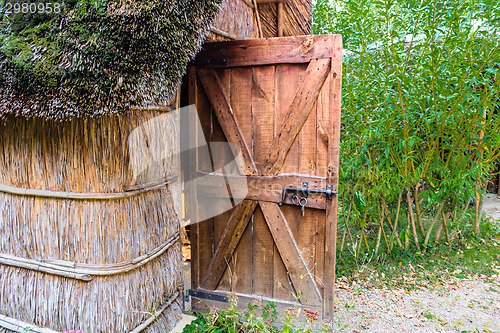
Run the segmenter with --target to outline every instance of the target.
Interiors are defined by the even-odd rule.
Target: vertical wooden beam
[[[282,37],[284,36],[283,31],[283,15],[284,13],[283,2],[279,2],[277,5],[277,31],[278,37]]]
[[[199,258],[198,253],[199,249],[198,245],[199,237],[198,223],[196,223],[191,225],[190,230],[191,254],[191,288],[196,289],[199,285]],[[195,148],[190,150],[184,161],[186,163],[183,167],[185,173],[184,175],[185,179],[193,179],[197,164],[197,156]],[[198,92],[197,90],[196,73],[196,69],[192,66],[189,70],[189,105],[195,105]],[[188,147],[196,147],[196,141],[198,137],[196,122],[197,120],[192,117],[192,112],[188,112],[188,116],[186,120],[188,123],[189,129],[194,132],[188,137],[189,143]],[[196,217],[196,207],[192,206],[188,203],[195,202],[195,198],[190,198],[184,201],[189,204],[186,207],[185,215],[191,219],[190,224]],[[184,190],[190,195],[195,195],[195,190],[193,182],[185,182],[187,188]]]
[[[498,180],[497,185],[497,195],[500,196],[500,173],[497,177]]]
[[[329,75],[332,76],[330,96],[330,104],[332,108],[330,113],[328,147],[327,182],[333,184],[333,190],[338,191],[338,182],[340,134],[341,98],[342,70],[342,37],[335,34],[332,47],[331,70]],[[327,320],[333,320],[334,310],[334,290],[336,275],[335,269],[336,263],[336,251],[337,217],[338,196],[334,195],[331,201],[327,200],[326,217],[325,254],[325,260],[323,318]]]

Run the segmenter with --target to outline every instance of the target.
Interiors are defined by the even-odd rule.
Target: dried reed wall
[[[212,27],[231,34],[240,39],[249,39],[258,37],[254,12],[243,0],[226,0],[221,4],[221,9],[218,13],[212,25]],[[211,31],[205,42],[209,42],[229,40],[231,39],[215,33]]]
[[[235,39],[250,39],[259,37],[259,25],[262,32],[262,37],[278,37],[278,2],[273,2],[246,0],[226,0],[221,4],[221,9],[217,15],[212,25],[212,29],[205,42],[221,41]],[[289,0],[283,2],[283,36],[311,35],[312,15],[311,0]],[[259,15],[259,21],[257,21],[256,11]],[[257,4],[257,10],[255,10],[255,4]]]
[[[113,264],[126,262],[150,252],[170,238],[175,240],[166,251],[129,272],[106,276],[92,276],[89,282],[4,264],[0,264],[0,315],[57,331],[80,329],[88,333],[99,332],[129,332],[145,321],[181,288],[181,247],[177,236],[180,228],[180,207],[179,184],[171,184],[126,198],[105,200],[72,200],[10,194],[0,191],[0,254],[43,262],[61,260],[63,265],[74,263],[91,267],[101,264]],[[94,119],[76,119],[64,122],[8,117],[0,126],[0,184],[21,188],[86,193],[111,193],[122,192],[126,186],[144,183],[176,173],[178,166],[174,157],[177,153],[178,117],[159,111],[134,111],[122,116],[111,116]],[[180,296],[152,323],[144,332],[166,332],[174,325],[180,313]]]
[[[283,9],[284,13],[283,18],[283,30],[284,36],[307,35],[311,34],[312,18],[311,0],[291,0],[283,2]],[[277,3],[263,3],[258,6],[262,28],[264,38],[265,37],[277,37]]]

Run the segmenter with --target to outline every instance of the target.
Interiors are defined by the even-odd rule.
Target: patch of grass
[[[428,311],[427,310],[424,314],[424,317],[430,320],[432,320],[436,318],[436,316],[435,315]]]

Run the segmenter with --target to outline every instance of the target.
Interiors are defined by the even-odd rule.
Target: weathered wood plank
[[[192,225],[191,234],[192,238],[191,242],[192,258],[192,287],[196,288],[200,286],[201,280],[208,266],[208,263],[212,255],[212,239],[205,236],[213,233],[213,220],[209,219]],[[200,110],[210,110],[210,104],[205,94],[199,86],[200,83],[196,76],[196,72],[193,68],[190,72],[190,94],[189,98],[190,104],[196,104],[198,109],[198,116],[202,125],[210,127],[212,121],[210,112],[200,112]],[[196,149],[194,155],[194,162],[197,168],[206,171],[212,171],[211,161],[207,151]],[[198,221],[199,210],[211,210],[211,206],[203,202],[198,202],[193,218]],[[211,138],[212,131],[204,130],[204,137],[208,143]],[[196,140],[200,140],[201,133],[193,133]],[[196,119],[189,119],[195,123],[196,125]],[[196,195],[194,190],[189,194]],[[204,142],[200,142],[196,145],[204,144]],[[195,198],[192,202],[197,202]]]
[[[330,115],[331,133],[328,144],[328,155],[327,182],[333,183],[333,189],[337,191],[338,187],[339,156],[340,136],[341,98],[342,70],[342,36],[336,35],[332,46],[331,73],[333,79],[331,83],[330,97],[330,101],[332,109]],[[338,196],[334,195],[332,200],[327,203],[325,250],[325,275],[324,302],[323,315],[325,319],[333,320],[334,310],[334,294],[335,278],[336,252],[337,214]]]
[[[216,67],[233,67],[298,63],[307,63],[314,59],[329,59],[331,56],[331,51],[330,44],[332,39],[332,35],[319,35],[317,36],[296,36],[290,37],[257,39],[210,43],[204,44],[203,49],[198,54],[193,63],[195,66]],[[221,64],[221,59],[225,60]]]
[[[317,145],[317,175],[326,177],[328,160],[328,132],[323,128],[329,126],[330,112],[330,105],[329,101],[330,95],[330,89],[331,75],[326,80],[317,102],[317,133],[316,137]],[[326,212],[324,212],[319,218],[316,230],[316,237],[315,241],[316,245],[316,261],[315,274],[319,288],[324,294],[324,285],[323,285],[325,269],[325,256]]]
[[[212,133],[210,145],[211,149],[213,168],[214,171],[220,170],[229,164],[232,160],[233,154],[228,144],[224,144],[227,142],[222,128],[220,124],[217,120],[216,112],[212,105],[212,125],[211,127]],[[210,198],[212,204],[213,218],[213,243],[217,244],[220,240],[226,225],[227,220],[231,215],[233,209],[224,212],[224,207],[229,207],[232,203],[228,198],[228,194],[232,194],[230,190],[227,178],[224,177],[219,180],[226,194],[225,196],[213,197],[209,195],[199,197]],[[218,69],[217,74],[223,91],[228,92],[232,84],[231,79],[230,69]],[[230,288],[231,279],[227,268],[219,283],[218,288]],[[230,170],[225,169],[219,172],[230,173]],[[230,99],[230,94],[228,93],[227,98]],[[233,266],[233,263],[228,264]]]
[[[219,78],[213,69],[198,69],[197,72],[201,82],[211,102],[220,125],[222,128],[228,142],[233,143],[231,146],[235,158],[239,157],[240,150],[239,152],[238,147],[241,149],[241,154],[243,161],[236,160],[241,174],[255,174],[256,168],[254,164],[247,144],[234,117],[233,111]]]
[[[276,174],[282,167],[289,150],[308,117],[323,85],[330,68],[330,64],[331,60],[327,59],[321,59],[317,60],[313,60],[308,66],[302,83],[298,89],[279,130],[273,142],[273,149],[266,160],[266,167],[263,172],[263,175],[267,175]]]
[[[249,101],[251,101],[252,83],[252,68],[235,68],[231,69],[231,87],[225,90],[230,92],[230,104],[233,110],[236,121],[245,140],[249,145],[249,154],[252,154],[252,115],[249,109]],[[231,279],[232,285],[230,290],[242,293],[252,293],[252,273],[253,269],[252,248],[252,243],[254,223],[254,217],[252,216],[235,250],[233,258],[236,262]]]
[[[198,244],[199,238],[198,233],[199,233],[197,224],[190,226],[191,258],[191,287],[195,289],[199,286],[200,279],[199,276],[199,253]],[[193,179],[198,164],[196,150],[194,149],[190,149],[189,154],[185,154],[182,162],[184,171],[183,175],[184,179]],[[197,138],[199,134],[198,131],[197,120],[194,112],[189,112],[186,114],[181,114],[181,117],[186,116],[186,118],[181,118],[182,122],[184,119],[188,124],[191,134],[188,138],[189,142],[188,147],[195,147]],[[188,73],[189,81],[189,94],[188,98],[191,105],[196,104],[197,88],[196,68],[190,68]],[[196,197],[191,197],[184,201],[186,202],[186,216],[191,222],[197,220],[197,210],[195,205],[190,204],[196,202]],[[185,190],[188,196],[197,196],[193,182],[186,182],[185,185],[186,186]]]
[[[275,88],[275,66],[261,66],[252,68],[252,95],[250,100],[252,107],[253,153],[253,157],[259,173],[262,171],[267,154],[271,147],[274,135]],[[272,236],[260,207],[255,210],[253,219],[254,225],[253,260],[254,264],[253,279],[253,290],[256,295],[273,296],[274,275],[273,268],[274,244]],[[266,189],[261,187],[258,191],[251,190],[256,195],[268,193],[267,188],[276,187],[275,179],[267,179]],[[248,186],[253,187],[258,183],[262,185],[262,179],[260,176],[258,181],[255,176],[248,180]],[[279,189],[273,193],[275,199],[281,198],[280,196]]]
[[[302,81],[305,70],[309,64],[294,64],[292,67],[287,64],[276,65],[276,81],[275,79],[276,98],[275,125],[273,141],[280,129],[282,124],[288,113],[288,110]],[[293,300],[292,292],[293,288],[283,260],[276,246],[274,246],[274,269],[275,281],[274,296],[287,300]],[[290,148],[280,173],[298,173],[299,160],[298,153],[299,143],[296,139]],[[281,207],[281,210],[286,220],[291,222],[297,220],[301,211],[298,207],[290,205]],[[301,187],[300,182],[296,187]]]
[[[277,205],[272,203],[261,202],[260,205],[279,252],[294,286],[300,293],[300,303],[314,305],[322,304],[322,299],[318,288],[303,256],[297,245],[287,222],[281,211]]]
[[[315,255],[316,251],[315,236],[319,217],[326,213],[316,209],[305,208],[304,215],[299,213],[295,226],[289,225],[297,231],[294,234],[299,248],[302,252],[303,258],[312,272],[314,272],[317,260]],[[315,102],[309,115],[297,137],[298,143],[298,172],[301,174],[315,175],[317,170],[316,163],[317,165],[316,126],[316,120],[317,102]],[[310,196],[308,199],[308,208],[310,199],[317,199],[319,196]],[[325,195],[320,195],[321,200],[325,200],[326,206],[326,200]],[[326,189],[326,185],[322,189]],[[288,223],[292,224],[292,220]]]

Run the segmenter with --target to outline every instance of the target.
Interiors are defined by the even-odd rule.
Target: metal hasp
[[[186,291],[185,298],[185,302],[189,302],[189,297],[191,296],[199,298],[207,299],[220,302],[224,302],[227,303],[229,299],[225,296],[217,294],[214,294],[206,292],[195,290],[190,289]]]
[[[302,186],[302,188],[288,187],[285,188],[282,193],[282,197],[280,203],[277,205],[282,206],[285,200],[287,191],[300,192],[302,193],[302,197],[308,198],[306,197],[308,197],[310,193],[322,193],[326,194],[326,199],[328,200],[332,200],[332,195],[339,193],[333,190],[333,185],[329,183],[327,185],[325,190],[313,189],[309,189],[308,183],[304,182]]]

